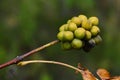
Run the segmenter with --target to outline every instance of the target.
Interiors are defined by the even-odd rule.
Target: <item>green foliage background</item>
[[[91,52],[87,53],[83,52],[82,50],[78,51],[73,50],[71,51],[63,51],[60,46],[60,44],[55,45],[44,50],[30,57],[25,59],[26,60],[37,59],[54,60],[64,62],[72,65],[77,66],[77,63],[80,63],[90,69],[94,74],[98,68],[104,68],[108,69],[111,73],[113,75],[120,75],[120,42],[120,26],[119,28],[120,22],[119,23],[120,15],[120,0],[0,0],[0,64],[10,60],[15,57],[31,50],[37,47],[56,39],[56,35],[59,27],[72,17],[80,14],[84,14],[88,16],[88,17],[93,16],[98,16],[100,20],[100,25],[101,33],[103,40],[103,42],[98,46],[94,48]],[[0,70],[0,79],[5,80],[79,80],[81,79],[81,75],[76,75],[73,70],[68,69],[60,66],[55,65],[41,64],[32,64],[24,67],[19,67],[15,65],[10,66],[4,69]]]

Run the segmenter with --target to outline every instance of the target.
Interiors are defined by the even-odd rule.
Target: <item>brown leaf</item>
[[[82,73],[83,80],[96,80],[97,78],[87,69],[82,67],[81,64],[78,64],[78,67],[81,71],[81,75]]]
[[[96,80],[96,77],[88,70],[86,70],[81,73],[84,80]]]
[[[103,80],[109,80],[110,78],[110,73],[105,69],[98,69],[97,71],[97,75]]]
[[[116,77],[111,77],[110,80],[120,80],[120,76],[114,76]]]

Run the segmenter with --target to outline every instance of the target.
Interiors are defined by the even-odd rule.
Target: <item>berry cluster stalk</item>
[[[13,64],[16,64],[25,58],[33,54],[35,54],[35,53],[40,51],[46,48],[58,43],[59,41],[60,40],[56,40],[52,41],[44,45],[32,50],[31,51],[24,54],[20,56],[18,56],[15,58],[5,63],[0,65],[0,69],[4,68]]]
[[[22,61],[17,64],[19,66],[24,66],[31,63],[42,63],[51,64],[55,64],[59,65],[70,68],[79,72],[80,74],[82,70],[83,69],[80,69],[71,65],[61,62],[53,61],[41,60],[33,60],[29,61]]]

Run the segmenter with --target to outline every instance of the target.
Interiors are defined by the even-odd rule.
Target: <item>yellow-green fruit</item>
[[[68,30],[71,31],[75,31],[77,29],[77,25],[75,23],[71,22],[68,24]]]
[[[69,24],[71,21],[72,20],[68,20],[67,23]]]
[[[85,39],[87,40],[91,39],[92,35],[90,31],[85,31]]]
[[[57,34],[57,38],[61,41],[64,41],[64,31],[62,31]]]
[[[73,40],[74,36],[73,32],[69,31],[65,31],[64,34],[64,39],[65,41],[69,41]]]
[[[59,29],[59,31],[67,31],[68,29],[68,24],[63,24]]]
[[[62,44],[62,48],[66,50],[71,49],[72,48],[71,43],[67,42],[63,42]]]
[[[59,31],[67,31],[68,29],[68,24],[63,24],[59,29]]]
[[[64,30],[67,31],[68,29],[68,24],[65,24],[64,26]]]
[[[83,45],[82,41],[79,39],[73,39],[72,43],[71,43],[73,48],[78,49],[82,47]]]
[[[94,39],[96,44],[100,44],[98,43],[102,42],[102,39],[100,35],[97,35],[97,36],[92,39]]]
[[[88,30],[90,30],[92,28],[92,24],[91,23],[89,20],[85,20],[83,21],[82,22],[82,27]]]
[[[81,21],[79,17],[73,17],[71,20],[71,22],[75,23],[78,27],[81,23]]]
[[[96,17],[90,17],[89,20],[92,24],[93,25],[98,25],[99,23],[99,19]]]
[[[85,36],[85,29],[83,28],[77,28],[74,33],[75,37],[79,39],[83,39]]]
[[[100,31],[99,27],[97,26],[93,26],[90,31],[92,34],[92,36],[96,36]]]
[[[64,31],[65,30],[64,27],[65,29],[65,24],[61,26],[60,25],[59,31]]]
[[[87,20],[87,17],[84,15],[80,15],[77,17],[79,17],[81,21]]]

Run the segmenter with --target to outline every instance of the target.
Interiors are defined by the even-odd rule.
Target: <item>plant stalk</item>
[[[20,56],[18,56],[15,58],[5,63],[0,65],[0,69],[4,68],[13,64],[16,64],[25,58],[34,54],[37,52],[38,52],[46,48],[56,44],[60,41],[59,40],[55,40],[53,41],[52,41],[44,45],[32,50],[31,51],[24,54]]]
[[[54,61],[41,60],[32,60],[30,61],[22,61],[17,64],[19,66],[24,66],[28,64],[35,63],[42,63],[51,64],[55,64],[59,65],[70,68],[76,71],[81,73],[81,71],[83,71],[78,68],[68,64],[60,62]]]

